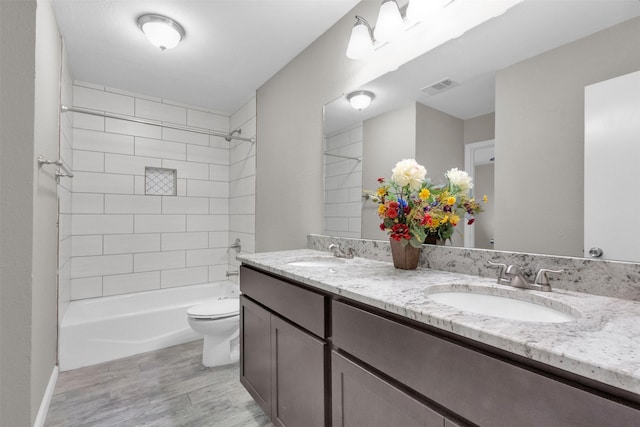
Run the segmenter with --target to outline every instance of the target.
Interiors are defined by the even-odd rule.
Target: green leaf
[[[417,248],[421,248],[424,240],[424,238],[423,237],[422,241],[417,240],[416,237],[412,237],[411,241],[410,239],[409,241],[409,245],[410,243],[412,247]]]

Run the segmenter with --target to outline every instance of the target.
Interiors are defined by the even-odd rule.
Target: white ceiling
[[[53,0],[53,6],[60,31],[64,39],[74,79],[94,83],[230,113],[234,112],[254,96],[257,89],[356,5],[358,0]],[[137,17],[145,13],[153,13],[167,16],[179,22],[185,29],[186,35],[183,41],[174,49],[163,52],[149,43],[136,26]]]
[[[350,107],[345,97],[331,103],[325,110],[325,132],[330,135],[353,124],[406,105],[411,101],[416,101],[462,119],[468,119],[495,111],[495,71],[640,15],[640,0],[526,0],[487,22],[405,64],[395,71],[387,74],[357,89],[364,89],[375,93],[376,97],[367,109],[359,112]],[[461,84],[431,96],[425,95],[420,89],[448,77]],[[636,43],[640,54],[640,40],[630,40],[629,43]]]

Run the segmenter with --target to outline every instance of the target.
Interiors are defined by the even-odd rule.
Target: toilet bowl
[[[194,331],[204,336],[202,362],[204,366],[211,367],[224,365],[236,362],[239,358],[237,340],[239,333],[239,298],[230,298],[209,301],[187,308],[188,322]]]

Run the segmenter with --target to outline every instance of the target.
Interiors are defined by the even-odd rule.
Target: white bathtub
[[[189,342],[201,337],[190,328],[187,319],[186,308],[209,299],[216,299],[222,297],[237,296],[236,285],[230,282],[217,282],[212,284],[196,285],[76,301],[70,303],[60,326],[59,353],[59,367],[61,371],[74,369],[149,351]]]

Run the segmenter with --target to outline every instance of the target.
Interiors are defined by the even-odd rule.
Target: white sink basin
[[[332,256],[311,256],[307,257],[301,257],[294,260],[288,261],[287,264],[291,266],[302,267],[330,267],[335,266],[339,264],[343,264],[345,261],[344,259]]]
[[[456,289],[428,291],[428,298],[434,301],[463,311],[507,319],[530,322],[557,323],[574,321],[579,317],[579,313],[563,303],[518,290],[512,292],[500,289],[477,287],[464,287],[464,289]],[[497,295],[491,292],[501,293],[503,295]]]

